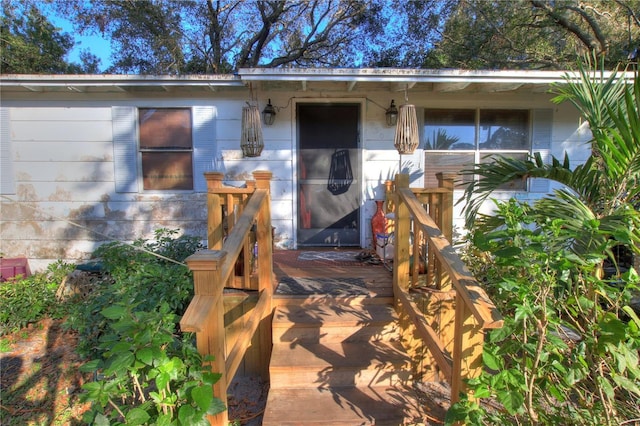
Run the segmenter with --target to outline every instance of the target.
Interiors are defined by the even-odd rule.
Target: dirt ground
[[[80,388],[86,379],[77,369],[82,364],[75,352],[77,338],[73,333],[63,330],[61,322],[46,319],[14,334],[2,338],[9,343],[10,350],[0,354],[0,424],[5,425],[73,425],[82,424],[80,420],[89,405],[80,403],[79,398]]]
[[[82,384],[91,377],[82,374],[77,370],[82,363],[75,351],[77,336],[73,333],[63,329],[61,321],[54,321],[47,319],[17,333],[2,338],[9,343],[9,351],[0,354],[0,424],[4,426],[43,425],[80,425],[83,413],[89,408],[89,404],[80,402],[79,398]],[[261,426],[268,388],[259,378],[235,378],[229,386],[229,418],[247,426]]]

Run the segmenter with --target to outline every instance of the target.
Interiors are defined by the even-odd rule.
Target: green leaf
[[[193,424],[193,419],[195,415],[195,411],[194,408],[188,405],[182,405],[178,411],[178,420],[181,425],[189,426]]]
[[[222,374],[218,373],[204,372],[203,375],[203,381],[208,384],[212,385],[218,382],[222,376]]]
[[[136,352],[136,358],[142,362],[147,365],[152,365],[153,363],[154,356],[153,355],[153,351],[152,349],[148,347],[143,347],[145,348],[142,348]]]
[[[613,387],[607,378],[606,378],[602,376],[597,376],[596,381],[605,394],[609,399],[614,399],[615,395],[615,393]]]
[[[222,412],[226,410],[227,410],[227,408],[224,403],[220,398],[213,398],[207,412],[208,415],[214,415]]]
[[[165,372],[161,372],[156,378],[156,386],[160,389],[165,389],[170,379],[169,374]]]
[[[486,398],[491,396],[491,391],[486,385],[482,384],[475,387],[474,386],[473,392],[474,390],[473,396],[476,398]]]
[[[207,410],[213,397],[213,388],[208,385],[204,385],[193,388],[191,392],[191,396],[200,409],[200,410],[205,411]]]
[[[491,352],[485,349],[482,354],[482,358],[485,365],[490,369],[496,371],[501,370],[504,364],[502,359]]]
[[[130,365],[136,360],[133,353],[128,351],[119,353],[115,358],[111,358],[107,368],[105,368],[105,375],[116,374],[125,372]]]
[[[86,363],[79,367],[80,372],[93,372],[97,370],[101,365],[101,360],[95,359]]]
[[[126,420],[127,424],[134,425],[141,425],[146,423],[150,419],[150,415],[144,410],[140,408],[133,408],[126,413]]]
[[[522,321],[524,319],[529,317],[532,313],[532,311],[530,307],[526,305],[520,305],[516,307],[514,320],[518,321]]]
[[[634,393],[640,397],[640,389],[639,384],[635,382],[624,376],[616,375],[613,378],[614,382],[619,386],[623,388],[629,392]]]
[[[121,341],[112,346],[112,348],[108,351],[106,352],[108,355],[120,353],[118,352],[125,352],[130,350],[132,345],[130,343]]]
[[[122,306],[116,305],[103,309],[101,312],[102,315],[107,318],[112,320],[116,320],[121,318],[126,312],[126,308]]]
[[[110,426],[110,422],[108,418],[105,415],[101,413],[97,413],[95,418],[94,421],[93,425],[98,426]]]
[[[95,391],[99,391],[102,387],[102,385],[100,383],[96,382],[88,382],[82,385],[82,389],[86,390],[90,392]]]
[[[520,410],[523,405],[524,401],[524,397],[521,393],[512,391],[498,391],[497,394],[498,399],[503,405],[506,410],[511,414],[516,414]]]
[[[171,415],[169,414],[161,414],[163,415],[159,415],[156,421],[156,426],[170,426],[173,424],[173,420]]]

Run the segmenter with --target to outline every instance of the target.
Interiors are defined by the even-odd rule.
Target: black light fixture
[[[397,122],[398,116],[398,110],[395,105],[394,100],[392,100],[390,106],[386,111],[385,114],[386,118],[386,122],[388,126],[395,126]]]
[[[269,126],[273,124],[274,123],[276,114],[276,110],[271,103],[271,100],[269,99],[268,103],[265,107],[262,113],[264,124]]]

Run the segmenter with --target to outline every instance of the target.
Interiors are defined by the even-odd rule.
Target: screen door
[[[298,128],[298,180],[297,184],[298,198],[298,221],[297,242],[298,246],[359,246],[359,228],[360,186],[358,181],[360,170],[358,145],[359,133],[359,104],[297,104]]]

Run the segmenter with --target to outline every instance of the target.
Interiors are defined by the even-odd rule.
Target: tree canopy
[[[48,73],[55,74],[97,72],[97,57],[87,52],[83,52],[83,65],[66,62],[65,57],[74,44],[73,36],[61,32],[49,21],[35,5],[17,5],[5,0],[2,4],[2,16],[0,16],[0,72],[5,73],[14,73],[18,74],[33,73]]]
[[[57,16],[70,20],[77,35],[102,35],[111,42],[111,66],[100,71],[108,73],[170,74],[196,74],[229,73],[244,67],[395,67],[483,69],[564,69],[572,67],[578,58],[587,53],[601,57],[608,68],[637,59],[640,47],[640,0],[421,0],[401,2],[385,0],[57,0],[47,2],[2,0],[2,72],[97,72],[96,52],[84,52],[83,65],[66,64],[66,57],[74,44],[73,37],[52,25],[48,17]]]

